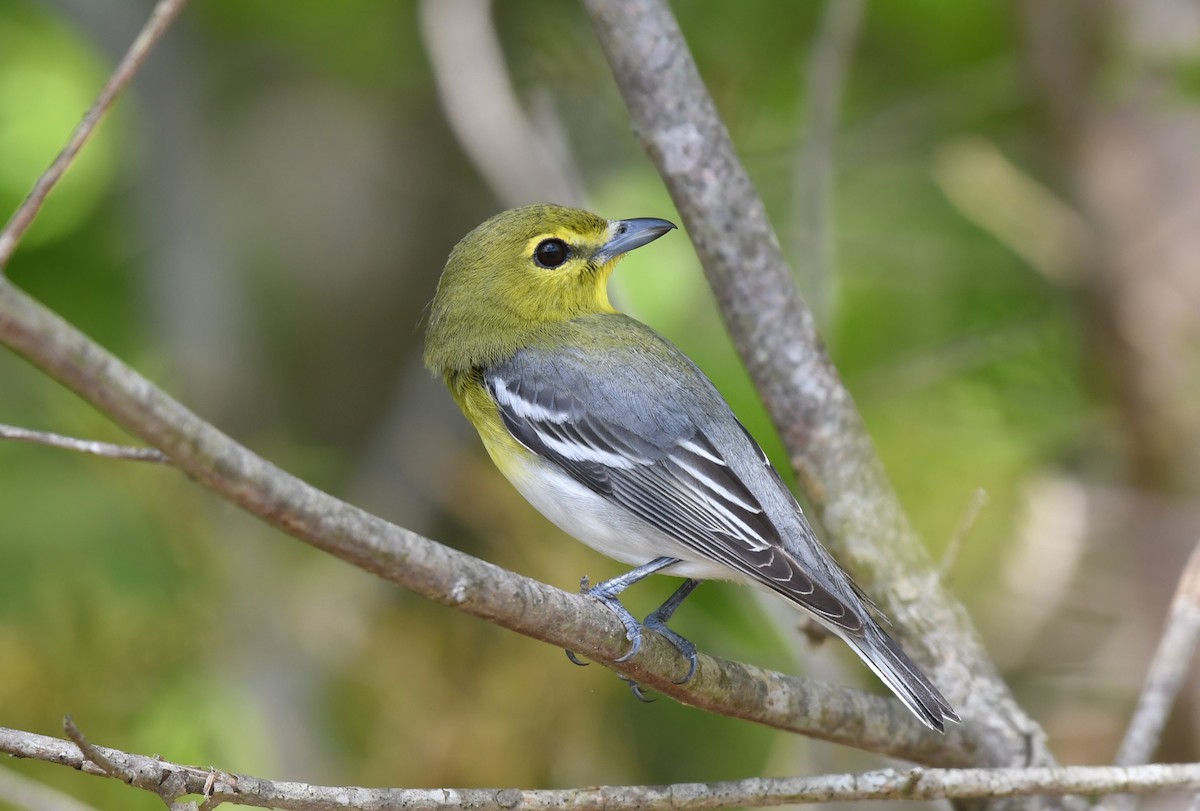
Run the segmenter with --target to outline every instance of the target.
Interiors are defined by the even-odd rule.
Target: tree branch
[[[106,83],[95,101],[49,168],[39,177],[31,191],[0,232],[0,274],[4,269],[24,234],[36,217],[49,193],[62,177],[121,92],[133,78],[155,44],[186,5],[187,0],[159,0],[142,30]]]
[[[0,753],[65,765],[88,774],[117,778],[169,801],[188,795],[204,795],[208,809],[225,802],[295,811],[332,811],[349,807],[364,811],[394,809],[467,809],[489,811],[572,809],[576,811],[620,811],[624,809],[718,809],[859,800],[923,800],[1077,794],[1098,795],[1117,791],[1142,793],[1200,788],[1200,763],[1133,767],[1088,767],[1013,769],[888,769],[864,773],[649,786],[609,786],[556,790],[488,789],[420,789],[333,787],[277,781],[176,764],[169,761],[88,744],[88,754],[68,740],[0,727]],[[109,766],[98,765],[92,757],[103,758]]]
[[[542,641],[572,649],[682,702],[712,711],[917,762],[942,765],[971,763],[974,745],[959,728],[944,736],[925,730],[897,701],[701,655],[697,676],[684,686],[672,683],[686,672],[686,663],[673,646],[655,634],[648,635],[639,655],[618,666],[626,645],[622,623],[595,600],[547,586],[446,547],[342,502],[270,464],[192,413],[48,309],[0,277],[0,341],[102,411],[122,427],[157,448],[190,477],[255,516],[316,547],[426,597]]]
[[[1200,643],[1200,543],[1191,554],[1176,589],[1166,627],[1149,668],[1141,695],[1115,760],[1116,765],[1125,767],[1143,764],[1150,760],[1158,746],[1172,707]],[[1134,797],[1117,795],[1108,799],[1104,806],[1105,811],[1123,811],[1135,807]]]
[[[1148,671],[1143,691],[1114,763],[1120,766],[1138,765],[1148,762],[1156,750],[1171,709],[1200,643],[1200,543],[1191,554],[1176,589],[1166,627]]]
[[[665,182],[689,232],[737,348],[769,410],[809,496],[819,512],[828,547],[896,622],[898,631],[917,658],[930,668],[963,716],[979,722],[972,731],[980,763],[1053,765],[1042,730],[1018,707],[987,654],[962,606],[947,593],[892,491],[853,402],[816,333],[813,316],[799,296],[764,207],[736,155],[666,0],[583,0],[631,115],[634,129]]]
[[[169,463],[169,459],[157,449],[126,446],[76,438],[48,432],[38,431],[0,424],[0,439],[36,444],[115,459],[164,463]]]

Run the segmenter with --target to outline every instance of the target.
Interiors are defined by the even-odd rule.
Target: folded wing
[[[578,482],[629,511],[699,555],[761,583],[796,602],[850,635],[864,633],[863,619],[846,602],[816,581],[784,547],[778,530],[748,487],[731,469],[724,456],[698,426],[676,423],[673,430],[639,432],[589,407],[568,390],[548,385],[546,380],[529,381],[494,370],[484,378],[507,429],[530,451],[555,464]],[[760,451],[764,475],[774,477],[773,486],[785,487]],[[744,441],[756,447],[752,438],[743,431]]]

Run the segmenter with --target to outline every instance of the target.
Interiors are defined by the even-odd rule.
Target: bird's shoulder
[[[709,427],[709,423],[737,421],[716,388],[689,357],[653,329],[625,315],[605,313],[586,316],[556,325],[546,334],[485,371],[485,377],[493,383],[498,380],[524,398],[559,412],[566,410],[582,417],[618,424],[640,435],[670,443]]]

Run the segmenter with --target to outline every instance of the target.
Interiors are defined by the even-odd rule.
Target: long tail
[[[960,719],[948,702],[918,667],[886,632],[873,622],[869,621],[862,636],[842,634],[844,639],[876,674],[923,724],[942,733],[946,722],[958,723]]]

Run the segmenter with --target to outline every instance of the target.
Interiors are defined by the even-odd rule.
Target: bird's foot
[[[587,575],[582,576],[580,580],[580,590],[582,594],[596,598],[614,613],[626,628],[626,637],[631,643],[630,650],[614,661],[619,662],[626,661],[636,654],[641,647],[642,637],[642,627],[635,617],[620,602],[618,596],[634,579],[627,575],[600,583],[593,587]],[[566,650],[566,655],[571,662],[579,666],[585,666],[589,663],[580,660],[574,651]]]
[[[620,619],[626,630],[626,637],[631,643],[629,651],[613,661],[624,662],[635,656],[640,649],[643,637],[643,625],[623,606],[618,597],[629,586],[652,574],[679,562],[676,558],[660,557],[617,577],[592,586],[586,574],[580,579],[581,592],[597,599],[612,611]],[[697,668],[697,653],[694,644],[669,628],[667,622],[682,602],[696,587],[699,581],[689,579],[658,609],[646,618],[644,626],[664,636],[689,662],[689,670],[679,684],[685,683],[693,677]],[[649,702],[642,689],[634,680],[622,677],[639,701]],[[588,664],[581,661],[573,651],[566,650],[567,657],[573,663],[580,666]]]
[[[682,679],[674,683],[683,684],[691,680],[695,673],[698,665],[697,650],[694,644],[675,631],[669,628],[667,623],[682,603],[697,587],[700,581],[695,579],[688,579],[656,610],[645,618],[644,627],[654,631],[666,638],[689,662],[689,669]]]
[[[642,625],[624,606],[617,597],[626,584],[621,584],[615,589],[610,586],[614,581],[607,581],[591,588],[586,588],[586,579],[580,585],[585,588],[584,593],[597,599],[612,611],[622,623],[626,630],[626,638],[631,642],[630,649],[614,662],[624,662],[636,655],[642,645]]]
[[[659,634],[672,644],[689,663],[689,669],[682,679],[676,680],[674,684],[685,684],[693,678],[698,666],[698,658],[696,645],[666,625],[666,618],[660,615],[660,611],[655,611],[645,618],[644,627]]]

